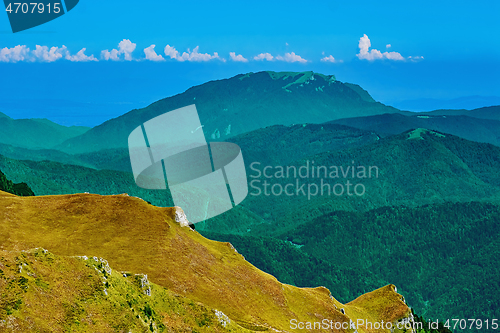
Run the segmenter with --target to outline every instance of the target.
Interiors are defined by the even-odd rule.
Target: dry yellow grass
[[[348,322],[363,317],[378,321],[384,320],[393,322],[409,315],[409,309],[398,294],[390,286],[366,295],[346,305],[341,304],[332,298],[326,288],[299,288],[282,284],[273,277],[250,264],[227,243],[211,241],[189,228],[183,228],[174,221],[175,209],[154,207],[139,199],[124,195],[106,196],[87,194],[35,197],[17,197],[0,192],[0,251],[18,251],[41,247],[59,256],[95,256],[107,259],[111,267],[119,271],[147,274],[151,281],[175,293],[221,311],[243,327],[258,330],[269,328],[290,332],[290,320],[295,319],[299,322],[315,322],[327,319],[336,322]],[[352,332],[352,329],[331,331]],[[341,313],[343,307],[346,314]]]

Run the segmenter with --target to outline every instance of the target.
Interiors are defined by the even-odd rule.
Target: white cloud
[[[422,60],[425,58],[422,56],[409,56],[408,59],[413,62],[417,62]]]
[[[214,59],[218,59],[224,62],[227,60],[219,57],[218,53],[216,52],[212,55],[205,53],[198,53],[199,45],[195,47],[192,52],[188,49],[187,52],[183,52],[182,55],[173,47],[167,45],[164,50],[165,55],[171,58],[181,62],[186,61],[190,61],[199,62],[208,61]]]
[[[387,48],[391,48],[391,44],[386,44],[386,48],[389,49]]]
[[[308,62],[307,60],[298,55],[297,55],[293,52],[289,53],[285,53],[285,56],[277,56],[276,59],[280,61],[291,62],[291,63],[296,62],[304,63]]]
[[[154,49],[156,45],[154,44],[152,44],[152,45],[145,49],[144,50],[145,55],[147,60],[156,61],[163,61],[165,60],[162,55],[158,55],[154,50]]]
[[[384,52],[383,55],[386,58],[390,60],[405,60],[403,56],[400,53],[396,52]]]
[[[34,59],[44,62],[53,62],[58,60],[69,54],[69,53],[66,46],[58,47],[51,47],[50,49],[46,46],[44,46],[36,45],[36,49],[32,51],[32,55],[36,58]]]
[[[18,45],[12,48],[8,48],[6,47],[0,50],[0,62],[11,62],[15,63],[15,62],[28,60],[30,56],[30,49],[24,45]]]
[[[135,49],[136,48],[136,44],[127,39],[123,39],[119,44],[119,46],[120,52],[124,54],[125,58],[125,60],[130,61],[132,60],[132,53]]]
[[[67,52],[65,59],[74,62],[83,62],[94,61],[98,61],[98,59],[93,56],[95,55],[91,55],[89,56],[85,55],[86,48],[82,48],[76,55],[71,56],[69,52]]]
[[[132,54],[136,48],[136,44],[131,42],[129,39],[123,39],[118,45],[118,50],[116,49],[112,49],[111,51],[105,50],[101,51],[101,57],[105,60],[110,60],[117,61],[121,59],[120,56],[123,55],[125,60],[129,61],[133,60],[132,55]]]
[[[274,59],[274,57],[269,53],[262,53],[254,57],[254,60],[265,60],[270,61]]]
[[[245,58],[241,55],[236,55],[235,52],[230,52],[230,56],[231,60],[235,61],[236,62],[248,62],[248,59]]]
[[[172,59],[178,59],[179,55],[179,53],[175,48],[170,46],[171,45],[167,45],[164,49],[164,54]]]
[[[24,45],[19,45],[12,48],[4,48],[0,50],[0,62],[16,62],[20,61],[35,62],[37,61],[42,62],[54,62],[61,59],[65,59],[73,62],[92,61],[98,61],[93,55],[89,56],[85,55],[86,48],[84,48],[75,55],[71,55],[66,46],[58,47],[52,47],[37,45],[35,49],[31,50]]]
[[[356,56],[362,60],[367,60],[371,61],[379,59],[400,60],[406,60],[400,53],[396,52],[386,52],[382,53],[382,52],[376,49],[371,49],[370,51],[371,44],[370,40],[365,33],[364,36],[360,38],[358,46],[359,48],[359,52]]]
[[[110,51],[106,50],[101,51],[101,58],[105,60],[110,60],[110,59],[114,61],[118,61],[119,59],[118,54],[118,50],[114,49]]]
[[[325,57],[320,60],[323,62],[332,62],[330,63],[341,62],[337,60],[331,55],[326,57]]]

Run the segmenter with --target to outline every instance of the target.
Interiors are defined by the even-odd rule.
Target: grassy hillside
[[[178,331],[215,332],[253,332],[240,326],[216,309],[210,308],[201,303],[182,296],[149,281],[147,276],[140,274],[124,273],[113,270],[104,258],[72,257],[55,255],[44,249],[39,248],[25,251],[0,251],[0,332],[110,332],[167,332]]]
[[[102,196],[89,194],[23,198],[3,193],[0,199],[0,214],[8,214],[0,225],[0,251],[14,251],[43,247],[60,256],[84,256],[106,258],[116,271],[146,274],[150,281],[186,298],[203,303],[206,307],[220,310],[239,326],[257,330],[269,329],[290,330],[290,319],[301,321],[320,321],[326,318],[336,322],[356,321],[361,318],[394,323],[411,317],[411,312],[392,285],[380,289],[350,304],[343,304],[334,299],[326,288],[299,288],[280,283],[272,276],[259,270],[246,261],[229,243],[221,243],[208,240],[190,228],[182,228],[175,220],[179,213],[176,209],[154,207],[139,199],[125,196]],[[18,265],[26,268],[23,278],[10,277],[10,268],[7,288],[17,283],[20,289],[10,290],[9,295],[23,294],[23,286],[30,282],[36,283],[37,273],[26,267],[32,265],[35,258],[28,256],[26,266],[19,260]],[[4,305],[5,313],[22,310],[23,299],[15,299]],[[82,290],[81,295],[84,299],[102,288],[101,283],[94,276],[89,278],[95,287],[88,291]],[[70,318],[78,319],[78,315],[89,308],[74,306],[74,298],[70,298],[67,309],[78,313]],[[67,263],[74,266],[77,272],[84,270],[81,262],[73,260]],[[359,327],[357,332],[389,332],[389,330],[372,330]],[[40,289],[51,282],[42,275]],[[323,331],[345,332],[350,331],[328,329]],[[75,273],[72,278],[77,280],[79,275]],[[154,313],[146,309],[145,313]]]
[[[287,125],[309,123],[321,123],[331,120],[353,116],[363,116],[399,111],[371,100],[368,93],[356,85],[347,85],[338,81],[334,77],[311,72],[296,73],[292,72],[259,72],[236,76],[228,79],[209,82],[189,89],[184,93],[158,101],[143,109],[133,110],[126,114],[108,121],[78,137],[68,140],[57,148],[72,154],[95,151],[106,149],[127,147],[127,139],[132,130],[146,121],[172,110],[192,104],[196,104],[205,135],[210,140],[220,141],[236,135],[273,125]]]
[[[89,127],[80,127],[76,126],[68,127],[62,126],[45,119],[13,119],[3,114],[0,117],[0,143],[24,148],[39,149],[48,149],[60,144],[66,140],[80,135],[88,131]]]

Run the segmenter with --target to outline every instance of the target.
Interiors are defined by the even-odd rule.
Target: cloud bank
[[[192,52],[188,49],[187,52],[183,52],[182,55],[173,47],[168,44],[164,49],[165,55],[171,58],[181,62],[187,61],[192,62],[201,62],[208,61],[214,59],[218,59],[225,62],[225,59],[219,57],[218,53],[216,52],[212,55],[205,53],[199,53],[199,46],[195,47]]]
[[[400,53],[396,52],[386,52],[382,53],[382,52],[376,49],[370,49],[371,45],[371,41],[365,33],[364,36],[360,38],[358,45],[359,49],[359,53],[356,55],[359,59],[364,60],[373,61],[378,59],[401,60],[406,60]]]
[[[129,61],[133,60],[132,55],[133,52],[136,48],[136,44],[131,42],[129,39],[123,39],[118,45],[118,49],[112,49],[111,51],[105,50],[101,51],[101,58],[105,60],[109,60],[116,61],[122,60],[121,56],[123,55],[124,56],[124,60]]]
[[[402,56],[399,52],[382,52],[376,49],[370,49],[371,45],[371,41],[365,33],[360,39],[358,44],[359,52],[356,56],[361,60],[365,60],[372,61],[382,59],[397,61],[404,61],[409,60],[415,62],[423,60],[423,56],[409,56],[406,58]],[[387,50],[393,46],[390,44],[386,44]]]
[[[248,59],[244,58],[241,54],[237,56],[235,52],[230,52],[230,56],[231,60],[235,61],[236,62],[248,62]]]
[[[97,61],[99,60],[92,55],[88,56],[85,54],[86,48],[82,49],[74,55],[70,53],[66,46],[58,47],[52,47],[36,45],[35,49],[31,50],[25,45],[19,45],[12,48],[4,48],[0,50],[0,62],[13,63],[22,61],[31,62],[48,62],[46,63],[54,62],[61,59],[65,59],[72,62],[80,62]]]
[[[154,49],[156,45],[154,44],[152,44],[152,45],[144,49],[145,57],[146,60],[155,61],[165,61],[165,60],[162,55],[158,55],[154,50]]]
[[[256,56],[253,57],[254,60],[259,61],[264,61],[262,60],[271,61],[282,61],[291,63],[298,62],[302,63],[306,63],[309,61],[294,53],[296,52],[290,52],[292,53],[287,53],[286,52],[284,56],[279,55],[275,57],[274,57],[269,53],[261,53]]]
[[[54,62],[60,60],[65,60],[73,62],[96,62],[100,60],[109,61],[146,61],[161,62],[174,60],[181,62],[206,62],[214,60],[226,62],[226,59],[220,56],[218,52],[208,53],[200,53],[200,47],[196,46],[192,51],[188,48],[186,52],[179,52],[174,46],[166,45],[163,50],[163,54],[158,54],[155,50],[156,45],[153,44],[143,49],[144,56],[135,58],[134,53],[138,45],[129,39],[124,39],[118,43],[118,47],[110,50],[106,49],[101,51],[99,59],[92,54],[87,56],[85,53],[87,49],[83,48],[75,54],[71,54],[67,47],[63,45],[61,47],[36,45],[35,49],[31,49],[25,45],[18,45],[11,48],[5,47],[0,50],[0,62]],[[356,55],[357,59],[371,61],[382,60],[418,62],[424,59],[422,56],[412,56],[404,57],[398,52],[390,51],[382,52],[371,47],[371,41],[365,33],[359,40],[358,45],[360,51]],[[290,63],[309,63],[311,60],[306,59],[294,52],[286,52],[285,54],[273,56],[271,53],[265,52],[261,53],[249,58],[235,52],[229,52],[229,60],[233,62],[247,63],[250,61],[278,61]],[[326,56],[323,51],[323,57],[319,59],[322,63],[342,63],[343,61],[337,59],[331,55]],[[386,44],[386,49],[390,49],[392,44]]]

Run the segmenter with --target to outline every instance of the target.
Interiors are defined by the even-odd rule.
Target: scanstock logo
[[[63,15],[71,10],[78,4],[79,0],[53,0],[49,1],[45,0],[32,0],[28,1],[12,0],[3,0],[13,33],[19,32],[25,30],[35,27],[55,19]]]
[[[206,220],[228,211],[244,200],[248,193],[248,182],[242,154],[238,145],[225,142],[213,142],[207,143],[195,104],[168,112],[150,120],[133,130],[128,139],[130,158],[136,184],[140,187],[148,189],[170,190],[175,205],[182,208],[190,224]]]

